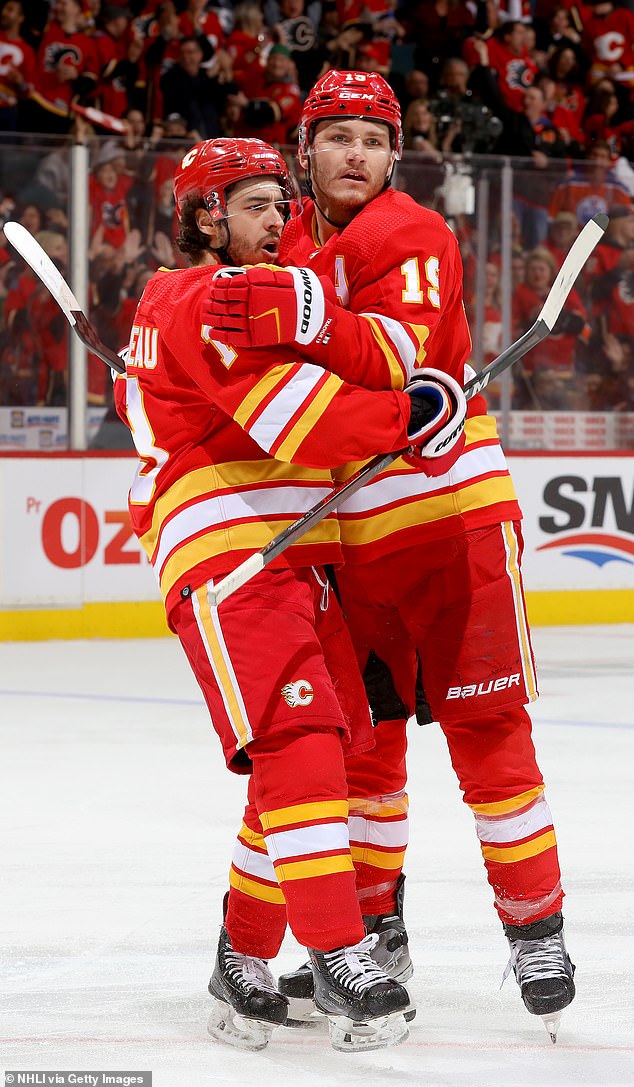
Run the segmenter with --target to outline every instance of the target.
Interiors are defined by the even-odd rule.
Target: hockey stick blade
[[[530,350],[550,334],[570,292],[587,259],[604,234],[609,221],[607,215],[599,214],[586,224],[569,251],[533,326],[464,386],[467,401],[483,390],[491,380],[518,361]],[[264,548],[252,555],[208,592],[209,606],[217,606],[239,588],[250,580],[297,539],[317,524],[345,500],[374,478],[407,450],[377,456],[351,477],[345,484],[336,487],[330,495],[316,504],[286,529],[271,540]]]
[[[125,373],[125,368],[119,356],[101,341],[94,327],[83,312],[79,303],[60,272],[35,238],[20,223],[9,221],[3,227],[6,238],[40,279],[46,287],[85,346],[109,366],[120,374]]]

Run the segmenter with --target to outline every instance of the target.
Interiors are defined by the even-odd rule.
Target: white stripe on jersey
[[[283,386],[253,423],[246,428],[251,436],[264,451],[269,452],[272,446],[293,416],[300,410],[324,376],[323,368],[309,364],[303,364],[295,375]]]
[[[540,794],[529,809],[519,814],[489,816],[474,812],[475,816],[478,837],[481,842],[502,843],[518,841],[552,825],[552,816],[544,795]]]
[[[408,844],[408,819],[401,819],[389,822],[375,821],[357,815],[349,817],[348,823],[350,841],[358,844],[363,843],[384,847],[403,848]]]
[[[266,486],[243,491],[223,492],[220,496],[204,499],[181,510],[164,523],[159,535],[158,547],[153,562],[154,568],[159,577],[165,561],[173,549],[189,538],[206,529],[213,531],[233,521],[252,520],[256,517],[265,520],[275,515],[287,515],[291,520],[299,517],[314,504],[331,493],[331,489],[316,481],[299,488],[294,480],[287,485]]]
[[[233,853],[232,862],[241,872],[277,884],[277,878],[271,861],[267,853],[262,854],[237,841]]]
[[[313,824],[305,827],[264,835],[268,853],[273,861],[285,860],[289,858],[306,856],[331,850],[345,852],[349,851],[349,840],[347,823],[343,821],[325,824]]]
[[[417,471],[400,474],[391,472],[365,485],[353,496],[341,503],[339,509],[342,514],[352,514],[371,511],[377,511],[382,507],[399,499],[428,494],[465,483],[473,479],[493,473],[509,472],[501,446],[497,443],[466,450],[448,473],[437,477],[426,477],[423,472]]]

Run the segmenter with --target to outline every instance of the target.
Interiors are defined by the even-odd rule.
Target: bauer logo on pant
[[[283,698],[290,707],[304,706],[308,705],[313,701],[314,693],[312,686],[308,681],[303,680],[299,680],[284,685],[281,691]]]

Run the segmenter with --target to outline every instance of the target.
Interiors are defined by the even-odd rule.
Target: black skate
[[[394,980],[402,984],[411,978],[414,968],[409,954],[407,933],[403,917],[403,905],[405,877],[402,873],[398,881],[396,898],[397,912],[386,915],[363,916],[366,933],[378,934],[378,940],[371,953],[372,960]],[[280,976],[278,984],[279,990],[289,1001],[287,1026],[305,1028],[324,1026],[323,1014],[315,1007],[313,977],[310,962],[306,962],[297,970]],[[411,1005],[404,1013],[405,1022],[413,1021],[417,1012]]]
[[[360,943],[326,952],[310,950],[310,960],[313,973],[315,1006],[328,1018],[330,1038],[333,1048],[343,1052],[367,1051],[397,1044],[405,1040],[409,1032],[403,1013],[409,1006],[409,996],[406,989],[377,966],[370,954],[378,941],[378,935],[374,933],[364,937]]]
[[[254,1051],[265,1049],[274,1028],[286,1022],[288,1002],[279,992],[266,960],[241,954],[233,950],[227,930],[222,926],[214,969],[208,988],[214,1003],[213,1010],[208,1023],[208,1031],[214,1038],[237,1048]]]
[[[504,973],[503,981],[513,969],[525,1005],[530,1013],[541,1017],[554,1044],[557,1039],[562,1010],[571,1003],[575,995],[573,976],[575,969],[566,950],[563,933],[563,916],[560,912],[525,926],[503,925],[511,950],[511,957]]]

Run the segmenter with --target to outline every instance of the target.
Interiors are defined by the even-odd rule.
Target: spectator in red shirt
[[[89,196],[91,211],[91,247],[96,239],[117,248],[123,246],[130,228],[129,218],[126,200],[126,195],[132,184],[132,178],[118,172],[115,164],[117,160],[125,167],[125,149],[112,145],[101,150],[95,162],[89,181]]]
[[[19,102],[25,99],[31,89],[35,75],[35,54],[32,48],[21,36],[21,29],[24,22],[24,12],[21,0],[6,0],[0,11],[0,131],[15,131],[19,128],[18,113]]]
[[[587,342],[590,332],[586,310],[578,293],[573,287],[567,298],[560,316],[551,335],[528,354],[523,361],[524,372],[530,376],[540,369],[555,370],[568,379],[573,377],[578,339]],[[538,247],[529,254],[526,260],[525,281],[517,286],[513,293],[513,304],[514,338],[521,336],[534,322],[543,305],[559,268],[551,254],[545,247]]]
[[[145,81],[142,63],[143,41],[134,32],[132,25],[132,14],[129,9],[110,4],[105,7],[99,17],[100,29],[94,37],[99,63],[99,80],[97,90],[100,108],[106,113],[117,118],[123,118],[131,105],[141,102],[145,86]]]
[[[31,97],[24,110],[24,125],[29,131],[67,133],[72,125],[71,102],[74,98],[88,104],[95,91],[99,64],[94,39],[82,30],[83,14],[79,0],[56,0],[54,11],[42,37],[37,53],[37,65]]]
[[[300,90],[296,80],[296,70],[287,47],[279,44],[271,48],[267,61],[266,69],[261,81],[258,92],[251,101],[244,102],[242,136],[260,138],[269,144],[280,145],[292,143],[295,137],[295,131],[299,121],[302,105]]]
[[[4,307],[5,325],[10,335],[6,356],[12,371],[12,387],[10,391],[10,403],[43,406],[63,405],[66,401],[65,391],[68,336],[68,323],[48,291],[30,269],[26,268],[7,295]],[[57,232],[45,230],[37,234],[37,240],[49,257],[65,273],[67,258],[67,240]]]
[[[589,76],[590,83],[595,83],[605,76],[618,78],[634,90],[634,14],[625,7],[616,8],[611,0],[591,0],[590,6],[591,12],[590,17],[584,21],[582,44],[590,59],[591,65]]]
[[[235,22],[233,30],[227,39],[226,48],[231,58],[233,67],[233,78],[244,95],[249,99],[257,96],[265,68],[267,55],[272,44],[272,40],[265,25],[262,11],[257,3],[247,0],[237,5],[235,12]]]
[[[527,49],[525,25],[519,21],[510,21],[503,24],[497,32],[485,42],[488,55],[488,65],[496,74],[501,95],[507,107],[517,112],[522,111],[525,91],[533,85],[538,68]]]

